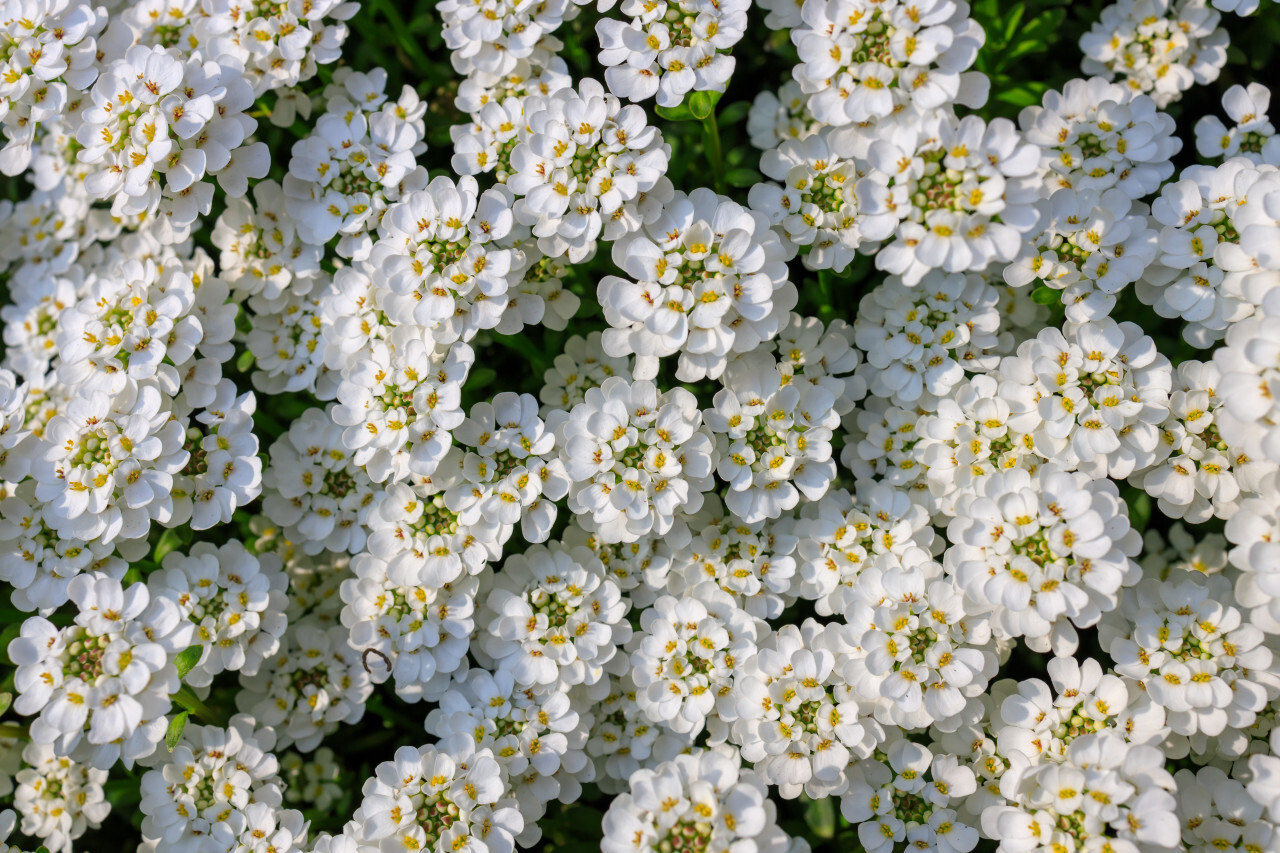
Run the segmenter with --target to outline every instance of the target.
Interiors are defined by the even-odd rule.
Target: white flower
[[[632,644],[631,666],[637,689],[636,700],[649,722],[667,726],[679,734],[700,733],[709,723],[720,726],[735,719],[737,700],[733,692],[735,680],[756,650],[757,621],[739,608],[733,598],[711,582],[705,582],[679,598],[665,594],[640,614],[640,630]]]
[[[1237,448],[1250,458],[1280,464],[1280,412],[1277,408],[1277,389],[1280,385],[1280,327],[1275,318],[1280,316],[1280,300],[1273,297],[1260,313],[1233,325],[1228,332],[1225,345],[1215,352],[1214,363],[1222,374],[1216,395],[1224,401],[1215,418],[1222,436],[1232,448]]]
[[[610,376],[626,376],[632,374],[629,357],[611,357],[603,349],[601,332],[593,331],[585,338],[575,334],[565,342],[564,351],[554,359],[553,365],[544,374],[542,387],[539,393],[544,419],[554,410],[568,411],[585,400],[586,390],[601,386]]]
[[[567,64],[558,54],[562,47],[562,42],[552,36],[545,36],[534,45],[528,56],[517,58],[512,71],[505,73],[496,73],[475,68],[459,83],[455,105],[459,111],[475,116],[490,102],[504,103],[509,97],[521,98],[528,94],[548,94],[573,85]]]
[[[776,93],[768,90],[761,91],[753,100],[747,119],[747,130],[752,145],[762,151],[773,149],[789,139],[802,140],[818,131],[824,125],[812,117],[807,108],[808,96],[803,93],[799,83],[793,80],[787,80]],[[792,2],[779,2],[784,13],[795,10],[794,23],[800,23],[799,15],[800,7]],[[778,10],[771,10],[766,22],[773,17]]]
[[[1069,324],[1063,332],[1051,327],[1019,346],[1016,355],[1005,358],[999,367],[1001,397],[1009,401],[1011,412],[1010,426],[1023,434],[1042,432],[1048,441],[1036,440],[1040,455],[1094,476],[1125,477],[1156,462],[1160,455],[1160,426],[1168,415],[1173,366],[1137,324],[1104,318],[1078,326]],[[1071,456],[1053,444],[1066,440]]]
[[[435,6],[443,19],[445,44],[452,53],[452,64],[459,74],[470,76],[479,71],[494,76],[508,76],[519,70],[519,60],[539,57],[540,53],[553,52],[560,46],[558,40],[546,38],[564,21],[573,19],[579,12],[576,4],[567,0],[556,0],[545,4],[531,5],[510,0],[486,0],[482,3],[462,2],[458,0],[443,0]],[[549,40],[554,46],[548,51],[546,45]]]
[[[511,211],[513,196],[504,186],[495,187],[480,194],[474,177],[462,177],[456,182],[441,175],[424,188],[407,194],[388,208],[382,218],[368,264],[378,272],[377,282],[390,291],[381,301],[384,311],[404,323],[411,317],[416,324],[430,330],[432,341],[445,344],[472,338],[478,330],[496,327],[502,316],[515,275],[522,265],[522,256],[511,248],[514,222]]]
[[[449,676],[461,667],[465,670],[469,638],[475,627],[475,600],[480,585],[474,577],[465,574],[442,579],[436,570],[450,559],[461,562],[445,543],[452,537],[434,534],[427,541],[436,546],[425,552],[432,557],[426,561],[409,549],[388,560],[367,552],[358,555],[350,562],[354,577],[343,580],[340,591],[342,603],[341,623],[349,630],[349,645],[360,653],[360,662],[376,683],[392,677],[398,695],[406,701],[436,700],[450,687]],[[393,494],[381,503],[383,515],[399,500],[408,487],[393,487]],[[433,505],[428,501],[414,501],[420,507]],[[378,552],[376,539],[369,546]]]
[[[858,653],[851,655],[843,676],[864,704],[864,712],[888,727],[919,728],[936,723],[943,731],[955,728],[985,690],[997,667],[991,620],[966,600],[960,584],[942,576],[942,567],[930,559],[908,567],[867,568],[860,575],[844,612]]]
[[[850,783],[840,802],[841,814],[857,827],[860,842],[868,853],[889,853],[905,842],[906,848],[951,853],[968,853],[978,842],[978,831],[959,819],[955,807],[976,790],[977,782],[973,770],[959,763],[956,756],[933,752],[928,748],[898,735],[877,749],[875,756],[855,761],[849,769]]]
[[[477,748],[490,750],[511,781],[512,795],[517,799],[526,826],[519,843],[535,842],[539,833],[537,824],[552,797],[568,804],[581,795],[581,781],[590,781],[595,770],[585,751],[592,717],[574,712],[570,693],[561,689],[537,690],[520,689],[510,671],[470,670],[464,678],[455,676],[454,686],[440,699],[440,706],[427,714],[426,731],[446,743],[465,736],[475,740]]]
[[[1067,319],[1072,322],[1085,322],[1109,315],[1115,306],[1117,294],[1127,286],[1139,280],[1157,256],[1157,231],[1148,227],[1146,217],[1132,212],[1133,202],[1122,190],[1114,187],[1103,192],[1064,188],[1055,191],[1043,205],[1041,233],[1029,239],[1020,257],[1004,269],[1004,281],[1015,286],[1023,286],[1037,280],[1056,290],[1061,290]]]
[[[946,398],[965,377],[966,370],[971,373],[992,371],[999,363],[998,353],[1009,349],[1009,337],[1000,335],[999,295],[995,287],[976,274],[944,273],[929,271],[915,287],[908,287],[898,276],[891,276],[862,299],[853,326],[856,345],[867,354],[867,364],[858,371],[868,377],[869,392],[905,407],[923,399]]]
[[[719,377],[732,354],[749,352],[778,333],[798,296],[785,267],[789,253],[769,227],[765,215],[701,187],[688,196],[679,193],[643,231],[624,236],[613,244],[613,260],[630,278],[607,276],[600,281],[597,294],[611,329],[605,331],[602,342],[606,352],[616,357],[636,354],[636,378],[655,379],[660,358],[679,354],[677,377],[683,381]]]
[[[937,401],[936,411],[923,416],[917,425],[917,431],[922,434],[917,453],[926,467],[926,480],[933,507],[941,515],[955,517],[957,504],[962,498],[977,494],[985,480],[999,471],[1020,468],[1032,474],[1047,458],[1061,461],[1067,450],[1067,439],[1054,439],[1047,434],[1036,415],[1015,417],[1010,401],[1001,394],[999,373],[974,375],[957,385],[948,396]]]
[[[967,72],[986,38],[980,25],[968,16],[969,4],[950,0],[932,0],[914,5],[893,0],[808,0],[799,11],[802,21],[790,34],[800,59],[792,74],[810,96],[808,107],[817,120],[836,126],[873,121],[885,118],[904,106],[927,112],[957,102],[976,108],[985,102],[987,85],[983,75]]]
[[[652,769],[642,768],[631,775],[628,791],[614,798],[604,818],[603,853],[621,853],[670,847],[674,853],[732,849],[744,853],[787,853],[790,839],[777,825],[776,807],[768,796],[768,786],[754,771],[741,769],[738,758],[719,751],[700,749],[665,762]]]
[[[925,458],[926,445],[921,431],[923,410],[897,407],[879,397],[871,396],[855,415],[840,460],[858,479],[880,480],[896,488],[906,490],[913,501],[921,503],[931,512],[935,509],[930,495]]]
[[[295,142],[283,186],[287,210],[303,243],[322,246],[341,234],[336,250],[340,256],[361,260],[368,258],[372,245],[371,233],[375,231],[387,206],[408,192],[426,187],[426,169],[416,164],[415,156],[425,150],[424,106],[407,86],[398,103],[387,101],[381,91],[386,73],[373,77],[354,73],[345,79],[351,84],[363,80],[356,93],[340,87],[329,95],[328,110],[316,120],[313,134]]]
[[[70,582],[69,594],[79,611],[74,624],[61,629],[39,616],[23,621],[21,635],[10,643],[7,653],[16,666],[14,710],[23,715],[39,715],[31,724],[32,741],[52,746],[55,753],[105,770],[121,759],[128,765],[153,753],[165,733],[171,695],[178,689],[178,674],[173,659],[190,645],[193,629],[174,602],[150,596],[146,586],[138,582],[124,589],[120,582],[102,574],[82,574]]]
[[[0,38],[5,42],[4,78],[0,85],[0,123],[7,142],[0,151],[0,172],[7,176],[17,176],[27,169],[32,159],[32,144],[43,124],[56,126],[62,118],[71,112],[69,101],[92,85],[101,68],[97,58],[97,38],[107,23],[106,8],[78,0],[27,0],[7,3],[0,28]]]
[[[672,529],[677,509],[695,513],[711,485],[716,453],[710,430],[704,426],[694,395],[680,387],[660,394],[652,382],[614,376],[586,393],[584,402],[574,407],[556,432],[559,453],[570,481],[569,509],[580,516],[584,526],[608,543],[633,541],[649,533],[664,534]]]
[[[353,456],[343,443],[341,429],[318,407],[305,411],[269,449],[270,463],[264,472],[263,482],[266,493],[263,502],[264,513],[274,522],[286,528],[286,535],[306,553],[315,555],[324,549],[357,553],[363,548],[366,537],[365,525],[374,500],[372,485],[365,471],[355,463]]]
[[[1165,757],[1156,746],[1127,744],[1119,734],[1108,731],[1078,737],[1069,747],[1063,763],[1034,763],[1018,755],[1000,780],[1000,790],[1009,804],[987,806],[982,815],[983,834],[998,841],[1001,853],[1016,851],[1053,851],[1060,845],[1069,849],[1090,849],[1108,844],[1120,849],[1179,850],[1180,834],[1173,776],[1164,768]]]
[[[543,254],[554,259],[566,255],[572,263],[579,263],[594,251],[597,239],[615,240],[641,226],[639,202],[644,194],[656,189],[664,181],[670,150],[657,129],[647,125],[643,108],[633,105],[623,106],[595,80],[585,79],[576,87],[526,101],[524,119],[529,129],[528,136],[517,143],[510,155],[511,173],[505,184],[518,198],[514,206],[515,220],[531,227]]]
[[[105,65],[90,93],[91,103],[85,110],[76,137],[80,145],[77,160],[91,168],[83,184],[91,197],[111,202],[113,215],[158,214],[180,231],[211,210],[213,187],[205,175],[218,175],[220,185],[233,198],[247,191],[247,178],[263,178],[270,164],[265,142],[245,143],[258,123],[244,112],[254,105],[253,89],[235,66],[203,61],[198,54],[184,61],[166,53],[163,47],[138,44]]]
[[[823,128],[799,138],[786,138],[766,149],[761,159],[761,171],[783,184],[760,183],[751,188],[749,198],[752,207],[768,216],[771,223],[785,235],[785,245],[813,246],[803,257],[806,268],[844,271],[860,247],[867,254],[874,248],[863,245],[856,187],[857,182],[869,168],[853,156],[854,152],[845,135],[833,129]]]
[[[22,761],[26,766],[15,775],[14,805],[22,819],[20,829],[24,835],[40,840],[51,853],[72,853],[73,843],[88,829],[97,829],[112,807],[105,797],[103,786],[109,776],[107,770],[84,766],[56,753],[50,746],[31,741],[22,751]]]
[[[625,791],[632,774],[642,767],[654,768],[661,762],[670,760],[691,747],[693,740],[692,734],[678,735],[665,725],[653,723],[642,711],[637,700],[637,689],[629,671],[619,676],[609,676],[611,692],[592,707],[592,723],[586,748],[594,763],[596,782],[605,793],[616,794]]]
[[[1223,571],[1228,564],[1227,541],[1221,533],[1194,534],[1178,522],[1173,524],[1167,532],[1167,538],[1158,530],[1148,530],[1144,535],[1143,555],[1140,561],[1146,575],[1164,581],[1185,571],[1213,574]]]
[[[994,262],[1014,259],[1024,238],[1035,225],[1035,178],[1039,156],[1038,147],[1026,141],[1012,123],[998,118],[989,123],[974,115],[960,119],[940,111],[920,117],[917,121],[883,130],[866,151],[870,172],[855,188],[863,216],[862,236],[870,241],[896,237],[876,254],[877,268],[900,275],[907,286],[915,286],[928,269],[940,268],[948,272],[981,271]]]
[[[366,358],[352,359],[337,390],[337,404],[329,408],[329,417],[341,429],[341,444],[351,452],[351,462],[363,469],[374,483],[403,481],[411,475],[430,476],[444,460],[451,443],[451,430],[464,422],[460,392],[474,360],[474,350],[464,342],[432,345],[420,327],[409,325],[397,327],[387,341],[374,341]]]
[[[1167,457],[1156,466],[1134,475],[1133,481],[1157,499],[1160,510],[1170,518],[1183,518],[1194,524],[1213,517],[1230,518],[1242,497],[1254,493],[1261,485],[1262,477],[1273,468],[1265,461],[1251,461],[1247,455],[1228,446],[1219,433],[1216,416],[1225,402],[1217,396],[1221,378],[1216,362],[1205,363],[1189,360],[1181,363],[1175,372],[1169,417],[1161,427],[1164,450]]]
[[[236,671],[251,675],[256,674],[264,659],[275,655],[286,627],[287,579],[275,554],[253,555],[236,539],[216,548],[208,542],[197,542],[187,555],[174,551],[164,556],[161,569],[149,576],[148,583],[153,595],[172,599],[179,605],[185,617],[195,624],[194,643],[202,647],[201,658],[185,677],[185,683],[198,687],[206,686],[222,671]]]
[[[798,541],[796,556],[801,577],[794,590],[800,597],[814,601],[816,610],[820,616],[842,615],[857,598],[855,590],[862,572],[874,568],[882,571],[897,567],[912,569],[931,558],[943,545],[930,524],[929,514],[922,505],[912,501],[908,494],[884,482],[860,479],[857,484],[857,497],[842,489],[830,491],[819,500],[803,505],[795,530]]]
[[[304,296],[313,289],[320,276],[321,247],[299,241],[296,227],[286,208],[286,199],[279,184],[273,180],[264,180],[254,185],[252,202],[246,197],[229,200],[225,211],[218,217],[211,237],[212,241],[221,251],[219,262],[221,275],[238,294],[258,296],[275,305],[284,296]]]
[[[392,761],[382,761],[364,787],[364,798],[346,832],[354,842],[355,853],[407,853],[412,850],[433,853],[467,850],[477,853],[512,853],[513,839],[524,827],[523,817],[511,795],[508,777],[487,747],[479,750],[469,738],[438,746],[399,747]]]
[[[606,68],[605,79],[612,94],[636,102],[655,96],[658,106],[672,108],[679,106],[690,91],[724,92],[736,62],[728,52],[742,37],[746,28],[749,3],[744,0],[709,2],[705,0],[660,0],[655,4],[624,0],[619,10],[630,18],[629,22],[607,17],[597,21],[596,30],[601,46],[599,60]]]
[[[1269,195],[1280,191],[1280,176],[1266,166],[1264,172],[1243,158],[1235,158],[1219,166],[1192,166],[1185,170],[1180,181],[1166,185],[1152,205],[1152,214],[1161,228],[1156,263],[1149,265],[1137,287],[1138,296],[1161,316],[1185,319],[1183,338],[1202,349],[1222,339],[1229,326],[1251,315],[1280,276],[1266,261],[1271,253],[1260,234],[1249,234],[1249,225],[1271,218],[1260,210]],[[1248,207],[1256,195],[1259,205]]]
[[[1243,620],[1243,615],[1234,605],[1228,578],[1189,573],[1164,583],[1146,578],[1122,603],[1118,618],[1108,617],[1101,627],[1100,640],[1114,661],[1116,671],[1140,681],[1151,700],[1166,709],[1168,725],[1175,734],[1217,736],[1228,727],[1238,730],[1252,725],[1256,714],[1280,693],[1280,677],[1262,631]]]
[[[256,399],[252,391],[236,396],[236,386],[230,379],[222,378],[216,386],[214,399],[194,415],[193,424],[187,427],[183,447],[189,454],[187,463],[174,477],[173,489],[174,509],[168,524],[190,523],[193,530],[202,530],[230,522],[236,509],[249,503],[260,495],[262,484],[262,463],[258,455],[259,441],[253,430],[253,415],[256,409]]]
[[[1225,92],[1222,100],[1224,111],[1234,123],[1229,129],[1217,116],[1207,115],[1200,118],[1194,126],[1197,152],[1206,159],[1226,159],[1238,156],[1244,157],[1258,164],[1265,163],[1280,167],[1280,145],[1275,128],[1268,116],[1271,92],[1266,86],[1255,82],[1246,86],[1234,85]]]
[[[476,620],[482,628],[478,638],[479,650],[492,661],[495,670],[511,672],[522,689],[533,687],[563,689],[580,684],[588,686],[599,684],[619,648],[631,638],[631,629],[624,617],[629,606],[597,557],[584,547],[569,549],[554,541],[550,547],[535,544],[522,554],[513,555],[504,562],[502,572],[492,575]]]
[[[490,401],[475,404],[470,415],[457,426],[453,435],[461,448],[450,455],[444,466],[456,475],[450,483],[441,477],[447,508],[457,514],[459,525],[472,526],[481,522],[496,523],[503,532],[499,537],[500,546],[518,521],[524,538],[530,542],[546,541],[557,516],[556,502],[567,494],[569,482],[563,463],[556,453],[556,436],[538,416],[538,403],[532,395],[501,392]]]
[[[1268,803],[1260,802],[1252,797],[1253,785],[1248,788],[1216,767],[1204,767],[1197,770],[1183,769],[1176,773],[1178,804],[1177,814],[1182,820],[1182,839],[1185,849],[1199,853],[1221,850],[1271,849],[1280,844],[1275,824],[1264,817]]]
[[[1100,193],[1115,188],[1134,200],[1156,191],[1173,173],[1171,158],[1181,150],[1182,142],[1175,134],[1175,120],[1158,110],[1156,101],[1135,88],[1109,82],[1101,77],[1070,80],[1061,91],[1049,90],[1040,105],[1027,106],[1019,115],[1019,124],[1028,142],[1040,146],[1044,188],[1049,194],[1058,189],[1094,190]]]
[[[292,745],[302,752],[313,751],[325,736],[337,730],[340,724],[358,722],[364,714],[365,704],[373,689],[359,653],[348,643],[348,631],[339,625],[326,628],[304,623],[290,626],[283,639],[280,652],[265,662],[255,675],[240,674],[241,689],[236,695],[237,709],[252,716],[260,725],[272,727],[277,735],[277,747],[282,749]]]
[[[833,430],[840,424],[834,398],[826,387],[790,379],[794,377],[784,375],[771,355],[753,352],[731,361],[722,378],[723,388],[716,393],[713,407],[704,411],[704,420],[717,439],[718,474],[730,487],[725,499],[728,509],[748,524],[776,517],[796,507],[802,493],[807,500],[817,500],[825,493],[836,473],[830,442]]]
[[[1078,639],[1075,628],[1088,628],[1120,603],[1120,590],[1137,582],[1142,574],[1133,559],[1141,547],[1141,536],[1129,527],[1127,508],[1112,480],[1091,478],[1079,472],[1069,473],[1050,463],[1030,474],[1021,468],[1000,471],[983,480],[972,495],[960,497],[946,534],[952,544],[943,558],[947,571],[970,598],[992,611],[992,624],[1007,637],[1023,637],[1032,649],[1063,654],[1074,652]]]
[[[180,742],[142,777],[140,810],[145,815],[141,831],[144,841],[163,845],[163,849],[193,853],[210,849],[210,837],[219,825],[232,826],[253,803],[279,808],[283,789],[276,757],[270,752],[276,737],[269,729],[255,730],[254,718],[243,714],[234,716],[225,729],[216,726],[187,724]]]
[[[44,503],[44,520],[65,537],[110,542],[145,537],[152,520],[167,521],[172,512],[172,477],[186,465],[189,456],[182,447],[184,428],[168,408],[171,403],[155,385],[129,383],[115,396],[95,390],[74,398],[45,427],[43,457],[35,459],[32,473],[37,483],[35,497]]]
[[[846,625],[833,624],[824,626],[811,619],[801,625],[787,624],[762,644],[756,656],[743,669],[732,689],[738,720],[731,728],[730,738],[765,782],[778,785],[781,797],[791,799],[803,792],[815,799],[843,792],[850,783],[846,772],[851,762],[869,756],[885,735],[878,724],[864,716],[855,693],[843,674],[857,640]]]
[[[35,498],[35,483],[28,479],[0,502],[0,579],[11,585],[10,602],[23,611],[37,610],[46,616],[67,602],[69,582],[82,572],[100,572],[121,580],[128,568],[128,562],[116,555],[117,545],[62,536],[45,520],[41,502]],[[145,554],[145,542],[119,543],[132,557],[138,549],[130,547],[141,543]]]
[[[1233,546],[1228,555],[1231,565],[1242,573],[1237,580],[1236,594],[1241,607],[1250,609],[1249,621],[1269,634],[1280,633],[1280,574],[1277,570],[1277,544],[1280,540],[1280,518],[1274,501],[1262,496],[1245,498],[1225,527],[1226,538]],[[1266,477],[1259,488],[1259,495],[1270,495],[1278,486],[1278,475],[1273,472]]]
[[[245,9],[226,2],[203,3],[162,0],[145,0],[122,9],[121,21],[135,40],[148,44],[162,44],[183,58],[198,50],[210,56],[225,58],[251,86],[255,99],[273,90],[283,90],[315,77],[318,65],[337,61],[349,30],[342,22],[354,15],[360,4],[338,0],[317,0],[309,5],[282,4],[269,7]],[[332,76],[340,82],[345,69],[337,69]],[[288,127],[293,121],[291,117],[276,126]]]
[[[254,387],[265,395],[296,391],[306,391],[331,400],[336,394],[337,372],[328,369],[325,362],[328,354],[326,327],[332,336],[339,333],[326,310],[326,297],[333,303],[342,298],[338,285],[330,282],[325,274],[314,291],[302,296],[290,294],[270,305],[255,303],[258,310],[254,315],[245,346],[254,357],[252,380]],[[349,282],[360,275],[350,267],[343,267],[339,272],[338,280]],[[359,322],[363,317],[347,315],[346,320]],[[357,342],[348,339],[353,347]]]
[[[186,373],[197,360],[197,354],[220,362],[229,359],[232,352],[229,342],[234,331],[235,305],[228,305],[226,284],[217,278],[203,278],[202,273],[211,271],[212,264],[201,253],[188,263],[167,252],[158,260],[122,258],[101,263],[81,286],[77,302],[62,312],[53,340],[57,353],[57,378],[81,392],[98,390],[118,394],[130,380],[138,382],[153,379],[172,384],[174,372]],[[194,387],[185,390],[198,401]]]
[[[604,565],[608,575],[636,608],[647,607],[666,591],[677,548],[686,551],[690,543],[690,531],[685,523],[664,534],[647,534],[632,542],[608,543],[596,534],[587,531],[581,524],[582,516],[574,515],[560,540],[568,547],[584,546],[594,552]],[[705,506],[697,513],[708,512]]]
[[[794,520],[789,514],[775,520],[762,520],[750,523],[725,510],[718,498],[710,497],[700,510],[685,520],[693,535],[688,543],[672,548],[660,568],[652,562],[644,568],[643,582],[652,589],[652,580],[665,579],[659,590],[678,596],[708,580],[713,580],[726,592],[738,598],[741,607],[757,619],[776,619],[796,599],[791,590],[796,574]],[[616,574],[617,560],[605,565]],[[630,596],[634,602],[637,596],[633,591]]]
[[[1103,671],[1098,660],[1088,658],[1081,662],[1072,657],[1054,657],[1046,664],[1053,688],[1039,680],[1029,679],[1018,683],[1016,693],[1006,696],[1000,704],[999,718],[1005,725],[996,732],[999,753],[1009,757],[1017,752],[1033,763],[1064,760],[1068,748],[1077,738],[1101,731],[1116,731],[1128,741],[1159,746],[1168,734],[1163,707],[1153,702],[1134,680]]]
[[[1101,18],[1080,40],[1080,47],[1085,55],[1081,68],[1088,75],[1104,75],[1109,81],[1119,76],[1125,85],[1137,92],[1150,93],[1157,106],[1163,107],[1180,98],[1183,92],[1195,85],[1214,81],[1225,63],[1229,36],[1219,25],[1221,15],[1208,7],[1206,0],[1118,0],[1102,11]]]

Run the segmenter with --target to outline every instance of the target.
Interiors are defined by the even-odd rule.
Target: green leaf
[[[729,171],[726,176],[726,180],[729,185],[735,187],[751,187],[763,180],[759,172],[754,169],[746,168],[737,168]]]
[[[719,115],[718,118],[719,123],[723,126],[731,125],[745,118],[748,114],[751,107],[751,103],[747,101],[738,101],[726,107]]]
[[[12,693],[6,692],[0,692],[0,715],[3,715],[9,708],[12,702]]]
[[[186,676],[199,662],[204,650],[202,645],[197,644],[186,649],[175,657],[175,661],[180,679]]]
[[[1036,287],[1032,294],[1032,300],[1037,304],[1049,306],[1058,304],[1060,300],[1059,292],[1045,285],[1041,285]]]
[[[719,92],[698,91],[691,94],[687,101],[689,109],[694,118],[701,120],[705,119],[713,114],[716,106],[723,93]]]
[[[497,373],[495,369],[487,367],[480,367],[472,370],[466,381],[466,385],[469,390],[473,390],[483,388],[492,383],[497,377]]]
[[[993,85],[992,89],[997,100],[1021,107],[1029,106],[1040,103],[1043,94],[1047,88],[1044,83],[1034,82],[1028,82],[1020,85],[1001,87],[997,92],[997,87]]]
[[[11,664],[12,662],[8,655],[7,649],[11,641],[19,636],[21,632],[22,619],[11,623],[0,633],[0,663]]]
[[[165,741],[168,750],[171,754],[180,742],[186,726],[189,715],[189,712],[184,710],[173,717],[170,721],[166,734]]]
[[[160,563],[167,554],[182,547],[183,542],[177,529],[169,529],[164,532],[159,539],[153,552],[153,559],[156,563]]]
[[[673,108],[669,108],[660,106],[655,106],[655,112],[661,117],[671,121],[680,121],[695,120],[687,102],[679,105]]]
[[[247,372],[253,365],[255,361],[255,357],[253,353],[247,349],[240,354],[236,361],[236,367],[239,372]]]
[[[834,799],[830,797],[826,797],[819,799],[811,800],[805,805],[804,814],[805,821],[812,832],[820,838],[829,839],[834,836],[836,827],[836,817],[834,803]]]
[[[1126,496],[1130,515],[1130,524],[1133,529],[1141,531],[1145,529],[1150,521],[1152,513],[1152,504],[1150,496],[1144,491],[1134,489],[1132,495]]]
[[[184,686],[170,697],[173,703],[189,711],[205,721],[224,728],[227,722],[225,714],[210,707],[198,697],[190,687]]]

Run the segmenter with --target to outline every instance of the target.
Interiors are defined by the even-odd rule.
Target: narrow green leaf
[[[190,687],[184,686],[170,697],[173,703],[189,711],[205,721],[221,727],[226,725],[226,715],[211,708],[201,700]]]
[[[473,390],[483,388],[492,383],[497,377],[497,373],[495,369],[487,367],[480,367],[472,370],[467,379],[466,385],[469,390]]]
[[[3,715],[9,708],[12,702],[12,693],[6,692],[2,692],[0,695],[0,715]]]
[[[173,717],[170,721],[166,734],[165,740],[168,751],[172,753],[181,740],[183,734],[189,717],[189,712],[184,710]]]
[[[828,797],[809,801],[805,806],[804,815],[805,821],[812,832],[820,838],[829,839],[834,836],[836,825],[836,816],[834,804],[834,798]]]
[[[682,121],[695,120],[687,102],[681,104],[674,108],[670,108],[659,106],[655,106],[655,112],[661,117],[671,121]]]
[[[1057,304],[1060,300],[1059,292],[1045,285],[1041,285],[1036,287],[1032,294],[1032,300],[1036,303],[1042,305],[1051,306]]]
[[[176,529],[169,529],[164,532],[157,543],[153,552],[153,560],[157,563],[161,563],[164,557],[169,553],[178,549],[182,546],[182,540],[180,535]]]
[[[175,662],[180,678],[185,677],[199,662],[204,650],[202,645],[197,644],[186,649],[175,657]]]
[[[729,185],[734,187],[747,188],[751,187],[763,180],[762,176],[755,169],[745,168],[736,168],[730,170],[726,175],[726,180]]]
[[[1012,41],[1017,33],[1019,25],[1025,12],[1025,3],[1019,3],[1011,10],[1005,10],[1003,13],[1006,17],[1004,40],[1006,44]]]

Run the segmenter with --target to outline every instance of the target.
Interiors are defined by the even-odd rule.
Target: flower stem
[[[713,109],[702,121],[703,131],[704,152],[712,171],[713,181],[717,192],[724,193],[724,175],[722,149],[718,125],[715,112]]]

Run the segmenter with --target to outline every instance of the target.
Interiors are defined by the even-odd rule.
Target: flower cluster
[[[253,0],[0,0],[0,241],[0,637],[0,852],[498,853],[599,843],[604,853],[798,853],[855,846],[870,853],[1280,850],[1280,148],[1266,87],[1243,76],[1266,65],[1280,7],[1257,0],[1118,0],[1087,21],[1055,0],[596,0],[437,0],[433,15],[392,2]],[[1081,32],[1082,73],[1054,63]]]

